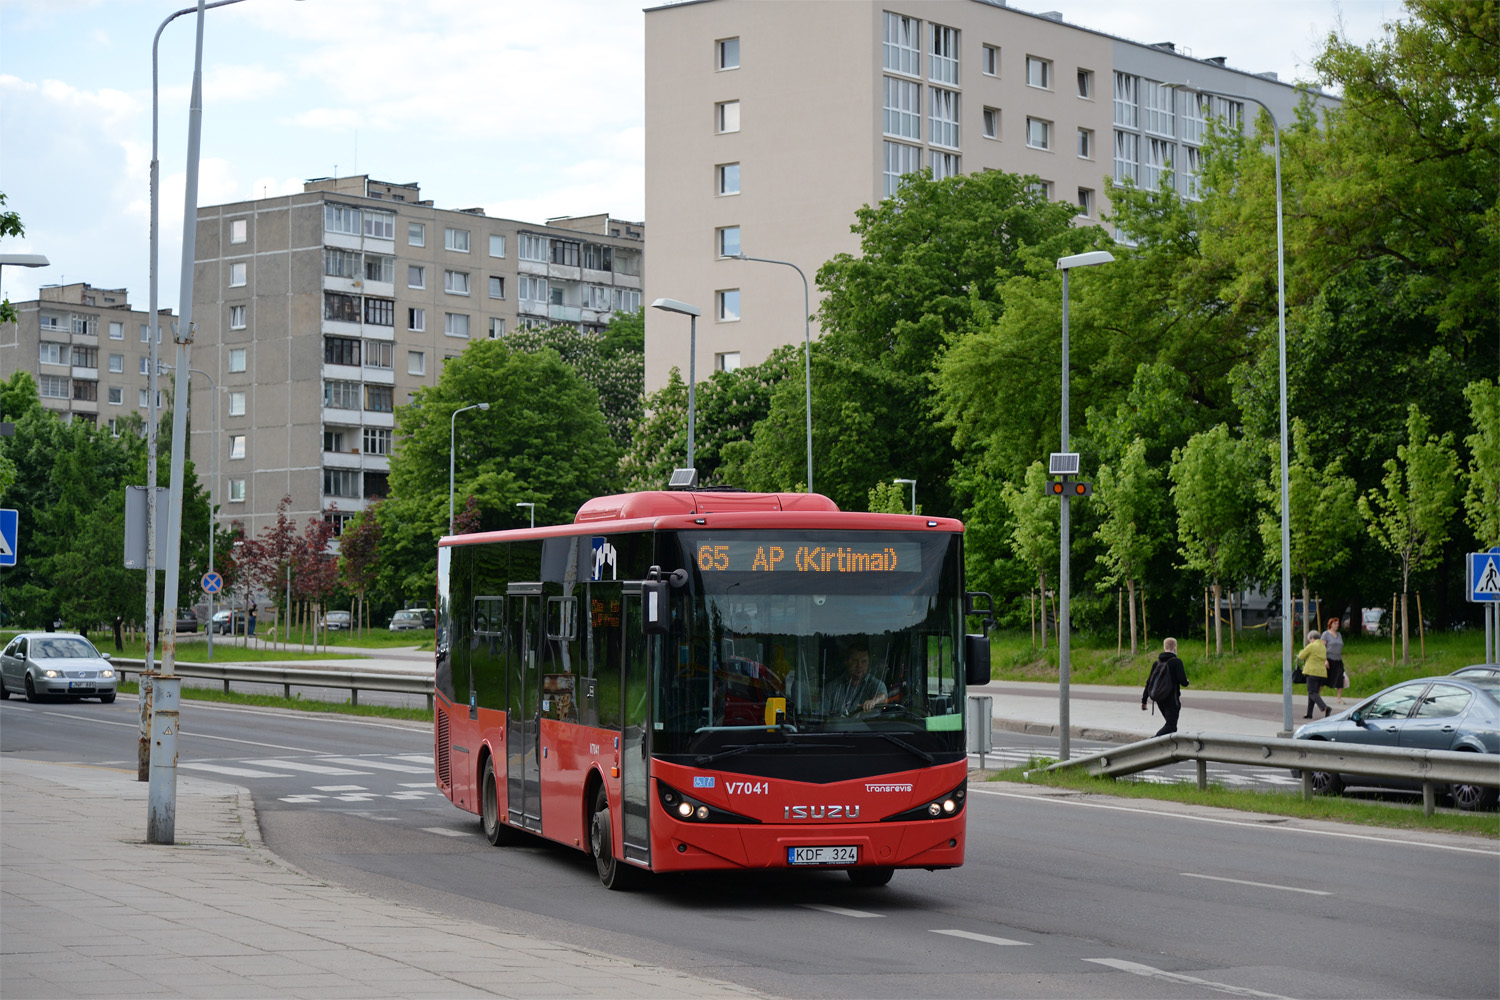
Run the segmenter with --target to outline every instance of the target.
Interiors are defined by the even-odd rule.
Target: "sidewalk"
[[[1069,730],[1072,738],[1125,743],[1152,737],[1164,720],[1153,706],[1140,710],[1141,688],[1073,685],[1069,693]],[[1283,703],[1281,695],[1202,691],[1190,687],[1182,690],[1181,730],[1268,737],[1274,737],[1283,731]],[[998,682],[968,688],[969,695],[991,695],[995,729],[1057,736],[1060,724],[1060,696],[1058,683]],[[1305,692],[1293,691],[1293,726],[1301,725],[1306,699]]]
[[[327,884],[290,867],[264,849],[249,792],[178,774],[174,846],[144,844],[147,786],[119,769],[7,759],[0,763],[0,845],[0,997],[291,997],[336,998],[471,997],[742,997],[759,995],[729,984],[497,930]]]

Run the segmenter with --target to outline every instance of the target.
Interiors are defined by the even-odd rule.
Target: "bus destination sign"
[[[921,572],[921,543],[858,544],[852,543],[817,545],[806,543],[740,540],[721,541],[705,540],[696,546],[696,563],[701,572],[757,573],[762,572],[790,572],[810,574],[863,574],[902,572]]]

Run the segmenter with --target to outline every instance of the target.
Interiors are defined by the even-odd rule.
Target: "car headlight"
[[[112,678],[116,675],[112,669],[105,669],[100,672],[100,676],[103,678]]]
[[[42,676],[46,678],[56,678],[61,676],[61,672],[55,669],[46,669],[42,670]]]

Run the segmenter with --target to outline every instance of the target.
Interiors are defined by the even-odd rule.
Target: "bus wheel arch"
[[[596,787],[588,824],[589,852],[594,859],[600,880],[606,889],[615,890],[629,889],[638,882],[638,872],[625,863],[618,855],[612,831],[612,812],[609,802],[607,790],[601,780]]]
[[[511,846],[518,842],[521,834],[500,816],[500,804],[496,770],[493,761],[493,754],[486,748],[481,751],[480,812],[482,828],[488,842],[494,846]]]

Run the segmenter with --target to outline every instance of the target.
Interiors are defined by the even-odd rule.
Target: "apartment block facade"
[[[791,4],[747,0],[691,0],[646,10],[646,208],[655,244],[649,296],[681,300],[700,307],[698,372],[759,363],[777,346],[803,340],[803,288],[791,268],[724,258],[738,253],[796,264],[811,282],[822,263],[841,252],[858,253],[854,212],[893,194],[902,175],[926,168],[937,178],[994,168],[1036,176],[1050,199],[1076,204],[1079,225],[1096,224],[1108,213],[1104,177],[1155,187],[1169,167],[1180,196],[1197,197],[1199,158],[1211,118],[1247,129],[1245,94],[1266,102],[1283,125],[1289,122],[1300,93],[1272,76],[1231,69],[1226,58],[1196,58],[1168,42],[1142,44],[1067,23],[1058,14],[1036,15],[1008,8],[999,0],[808,0]],[[672,367],[688,371],[689,327],[685,317],[647,310],[647,391],[663,386]]]
[[[116,429],[131,412],[149,421],[149,312],[129,307],[127,289],[102,289],[80,282],[42,287],[36,300],[13,303],[18,322],[0,326],[0,379],[7,379],[19,370],[28,371],[37,381],[43,406],[66,421],[79,420]],[[167,339],[162,349],[170,352],[172,312],[162,309],[157,337]],[[169,380],[158,380],[159,405],[170,401]]]
[[[290,495],[289,515],[302,524],[309,515],[335,508],[339,525],[374,497],[387,495],[390,457],[395,446],[395,408],[438,379],[443,364],[477,339],[500,337],[522,325],[566,324],[600,330],[617,313],[640,309],[644,261],[644,226],[601,215],[531,223],[488,217],[481,209],[447,210],[421,198],[419,186],[354,177],[310,180],[299,194],[199,208],[195,270],[193,367],[210,373],[217,386],[218,436],[203,409],[195,406],[190,448],[200,476],[214,476],[220,523],[237,522],[252,536],[274,522],[277,504]]]

